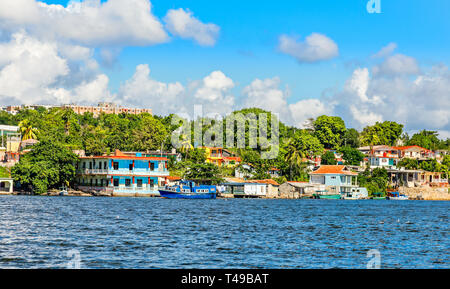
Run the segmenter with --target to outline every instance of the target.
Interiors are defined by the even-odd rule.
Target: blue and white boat
[[[215,186],[211,185],[196,185],[194,181],[182,180],[179,184],[172,186],[167,186],[163,189],[159,189],[160,196],[164,198],[173,199],[215,199],[217,191]]]

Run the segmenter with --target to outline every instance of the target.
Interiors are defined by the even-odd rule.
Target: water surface
[[[64,268],[74,259],[68,254],[72,249],[80,252],[81,268],[365,268],[368,261],[367,252],[373,248],[381,253],[381,268],[450,268],[449,214],[450,202],[363,200],[359,201],[331,200],[266,200],[243,199],[213,200],[169,200],[153,198],[98,198],[64,197],[0,196],[0,268]]]

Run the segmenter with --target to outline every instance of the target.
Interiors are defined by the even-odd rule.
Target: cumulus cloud
[[[151,12],[151,4],[149,0],[110,0],[103,3],[99,0],[71,1],[67,7],[60,5],[51,5],[33,0],[2,0],[0,4],[0,28],[11,31],[21,28],[25,29],[29,33],[44,39],[59,40],[63,39],[87,46],[116,45],[122,46],[127,45],[150,45],[164,42],[168,40],[168,36],[160,22]]]
[[[406,130],[430,129],[446,131],[450,131],[450,73],[447,67],[439,65],[425,71],[414,78],[399,74],[392,74],[386,75],[376,74],[368,75],[369,68],[360,68],[356,69],[341,91],[333,97],[339,101],[335,111],[338,115],[351,118],[346,119],[348,125],[358,128],[380,121],[389,120],[404,123]]]
[[[0,99],[3,105],[11,104],[52,103],[80,103],[91,104],[101,100],[108,100],[117,97],[108,90],[109,78],[99,70],[99,64],[96,57],[104,67],[111,67],[116,63],[122,47],[159,44],[168,41],[169,37],[162,24],[152,13],[152,6],[149,0],[110,0],[103,2],[99,0],[88,0],[70,1],[67,6],[47,4],[36,0],[1,0],[0,5]],[[175,32],[175,36],[193,39],[202,45],[213,45],[216,40],[219,27],[213,24],[204,24],[194,17],[191,12],[180,9],[169,11],[167,18]],[[131,83],[149,75],[144,67],[138,67],[135,76],[126,83]],[[131,101],[122,90],[122,100]],[[128,87],[132,95],[139,94]],[[168,84],[170,94],[174,85]],[[147,86],[152,82],[148,77]],[[227,98],[229,104],[232,98]]]
[[[148,65],[141,64],[137,66],[134,74],[131,79],[127,81],[120,87],[119,94],[119,100],[125,104],[129,104],[138,105],[142,107],[150,107],[155,114],[163,115],[178,112],[181,107],[183,97],[185,94],[185,88],[180,82],[170,83],[165,83],[154,80],[150,76],[150,69]]]
[[[306,123],[308,119],[312,118],[316,118],[321,115],[328,115],[333,113],[334,104],[330,103],[325,103],[319,99],[305,99],[289,105],[289,111],[291,115],[293,120],[292,124],[300,128],[304,128]]]
[[[232,111],[234,103],[234,96],[230,92],[234,85],[233,81],[221,71],[214,71],[202,79],[190,82],[186,87],[179,82],[171,83],[166,83],[155,80],[150,77],[150,69],[148,65],[141,64],[137,66],[136,71],[132,78],[120,87],[117,100],[125,104],[132,104],[151,108],[155,114],[164,115],[172,113],[186,113],[192,115],[193,111],[194,105],[203,105],[203,109],[204,113],[214,113],[224,115]]]
[[[42,41],[30,36],[23,31],[13,34],[9,42],[0,44],[0,101],[4,104],[31,104],[35,103],[46,104],[77,102],[95,103],[97,101],[110,98],[110,94],[107,88],[109,80],[107,76],[99,73],[96,61],[91,58],[91,50],[80,46],[75,46],[49,41]]]
[[[11,97],[21,102],[29,103],[43,99],[43,90],[56,81],[58,77],[67,75],[69,72],[67,61],[58,55],[56,44],[44,43],[29,37],[23,33],[13,34],[11,42],[0,45],[0,53],[3,57],[0,60],[0,95]]]
[[[220,30],[219,26],[212,23],[202,23],[201,21],[194,17],[192,11],[181,9],[172,9],[168,11],[166,16],[164,17],[165,25],[168,31],[175,36],[178,36],[185,39],[194,39],[198,44],[206,46],[211,46],[215,44]]]
[[[379,51],[373,55],[372,54],[372,58],[383,58],[392,54],[395,49],[397,48],[397,44],[392,42],[387,45],[381,48],[380,51]]]
[[[390,76],[401,75],[411,75],[418,74],[420,71],[417,61],[413,58],[402,54],[396,54],[391,56],[384,60],[381,64],[374,67],[372,72],[376,75],[386,75]]]
[[[274,112],[280,114],[280,118],[285,121],[289,121],[291,120],[288,109],[287,102],[290,92],[288,88],[282,89],[279,87],[281,82],[277,76],[273,78],[263,79],[256,79],[243,89],[242,93],[244,97],[244,101],[243,103],[244,107],[255,107]]]
[[[298,42],[297,39],[286,35],[281,35],[279,39],[279,43],[278,47],[280,51],[291,56],[295,58],[300,62],[314,62],[331,59],[338,56],[339,53],[337,44],[333,40],[322,34],[317,33],[313,33],[306,37],[305,41],[301,42]]]

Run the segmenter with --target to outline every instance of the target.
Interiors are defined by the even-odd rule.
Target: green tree
[[[402,168],[402,167],[406,169],[417,169],[419,168],[419,164],[417,159],[406,158],[402,158],[397,164],[397,167]]]
[[[284,160],[289,164],[290,178],[293,181],[293,173],[305,175],[304,170],[306,166],[304,159],[308,157],[312,157],[320,155],[323,151],[323,147],[319,140],[316,137],[305,131],[298,131],[286,144],[285,149],[284,147],[285,155]]]
[[[32,125],[28,119],[23,119],[19,124],[19,130],[22,136],[22,141],[24,141],[30,139],[37,139],[37,136],[38,130],[32,126]]]
[[[360,164],[364,159],[365,155],[355,148],[350,147],[346,146],[348,147],[343,147],[338,150],[342,155],[343,160],[345,160],[345,163],[349,165],[359,166]]]
[[[75,165],[78,160],[77,156],[69,149],[61,143],[55,143],[45,139],[33,146],[33,150],[24,155],[16,165],[11,169],[11,176],[25,188],[39,194],[45,193],[48,189],[57,188],[63,185],[70,186],[75,177],[76,171]]]
[[[385,121],[381,123],[379,122],[372,126],[368,126],[364,128],[361,134],[361,142],[365,145],[373,146],[374,145],[391,145],[391,146],[395,145],[402,135],[403,129],[403,125],[395,122],[389,121]]]
[[[386,191],[389,179],[388,178],[388,174],[386,168],[375,168],[372,172],[368,167],[365,171],[359,174],[358,179],[359,186],[366,187],[370,196],[371,196],[376,192],[382,192],[384,196]]]
[[[337,148],[342,143],[342,139],[346,131],[345,123],[340,117],[334,116],[330,116],[322,115],[315,120],[314,125],[314,137],[315,135],[326,149],[333,149]]]
[[[183,176],[186,179],[195,181],[200,183],[211,184],[217,184],[223,181],[220,175],[220,170],[216,165],[208,163],[203,163],[199,164],[190,164],[185,172]]]
[[[134,129],[132,134],[133,138],[133,150],[139,151],[152,150],[160,149],[162,144],[163,145],[168,134],[164,126],[161,121],[148,114],[140,114],[141,119],[138,123],[137,127]]]
[[[327,151],[322,155],[321,160],[321,164],[324,165],[336,165],[337,163],[337,159],[336,161],[335,154],[331,151]]]
[[[427,149],[432,150],[438,149],[440,145],[440,140],[438,139],[438,135],[437,131],[432,131],[422,130],[411,137],[408,142],[407,145],[415,145],[420,146]]]
[[[347,129],[343,137],[342,144],[340,145],[345,146],[356,148],[360,147],[359,133],[356,129],[352,128],[348,129]]]

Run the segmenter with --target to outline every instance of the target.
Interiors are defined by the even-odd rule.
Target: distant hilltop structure
[[[122,113],[135,114],[147,113],[152,114],[152,110],[145,108],[131,108],[119,106],[111,102],[101,102],[96,106],[84,106],[72,104],[58,105],[17,105],[7,106],[4,110],[12,114],[15,114],[22,109],[36,109],[42,107],[47,109],[54,108],[61,108],[63,109],[68,108],[72,109],[75,113],[79,114],[83,114],[87,112],[93,113],[94,118],[95,117],[99,116],[102,112],[106,114],[118,114]]]

